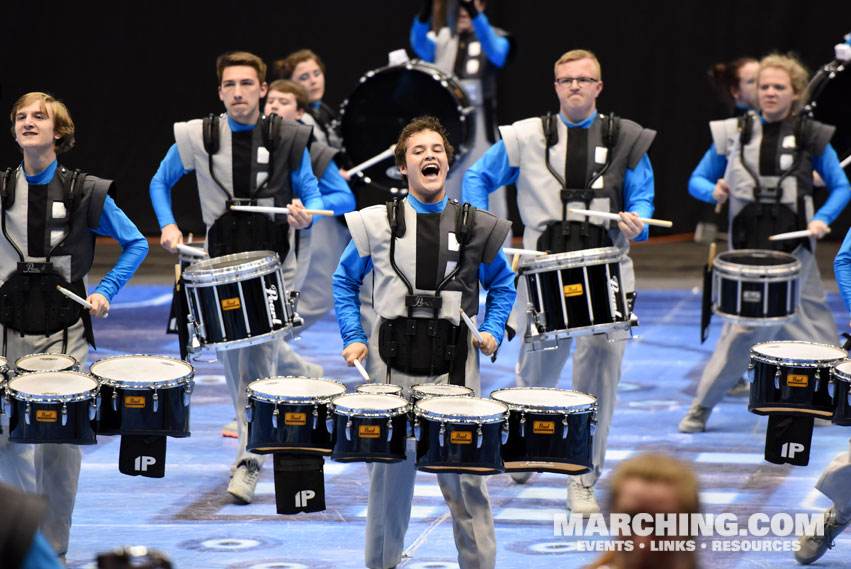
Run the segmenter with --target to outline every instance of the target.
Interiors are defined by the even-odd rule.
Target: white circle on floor
[[[201,547],[208,549],[225,550],[238,550],[256,547],[261,545],[260,541],[249,539],[240,539],[224,538],[222,539],[216,539],[206,540],[200,543]]]
[[[561,553],[577,551],[577,547],[575,543],[567,542],[545,542],[543,543],[538,543],[532,544],[528,549],[537,553]]]
[[[426,562],[415,563],[407,566],[411,569],[459,569],[458,563],[448,562],[426,561]]]
[[[652,408],[656,409],[670,407],[677,407],[681,404],[675,400],[654,400],[646,400],[629,402],[628,406],[635,408]]]
[[[226,383],[224,375],[196,375],[194,379],[196,383],[211,384],[222,384]]]
[[[244,569],[309,569],[309,566],[301,563],[279,562],[272,562],[270,563],[265,563],[252,565]]]

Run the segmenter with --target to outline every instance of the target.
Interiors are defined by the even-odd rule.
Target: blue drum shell
[[[828,391],[829,376],[829,367],[796,367],[792,365],[781,366],[752,359],[753,373],[753,380],[751,384],[748,410],[754,414],[767,415],[778,413],[805,416],[819,416],[829,418],[834,414],[834,403]],[[798,386],[790,385],[787,380],[790,374],[806,377],[806,385]],[[775,387],[775,376],[780,366],[779,389]],[[815,391],[815,382],[816,371],[819,375],[818,388]],[[773,412],[766,409],[778,409]]]
[[[154,412],[153,389],[130,389],[101,383],[101,398],[100,415],[97,428],[100,435],[156,435],[180,438],[189,436],[190,406],[184,405],[185,385],[158,389],[158,410]],[[117,409],[113,410],[113,394],[117,394]]]
[[[581,474],[591,471],[592,465],[592,411],[567,414],[568,431],[567,438],[563,437],[563,413],[525,413],[526,422],[521,434],[521,415],[519,411],[512,410],[509,414],[509,434],[506,443],[501,449],[506,472],[520,472],[524,471]],[[537,462],[554,464],[530,464],[518,465],[510,463]]]
[[[96,444],[96,421],[88,419],[92,400],[75,401],[67,403],[67,421],[65,426],[61,424],[61,403],[53,403],[31,402],[30,424],[26,424],[25,415],[27,403],[22,400],[11,398],[12,412],[9,428],[9,441],[17,443],[49,443],[83,445]],[[55,420],[38,420],[39,413],[44,417],[55,417]]]
[[[417,457],[416,468],[425,472],[485,475],[501,473],[505,471],[501,454],[501,440],[504,421],[482,424],[482,447],[477,449],[477,434],[478,424],[445,422],[444,444],[441,448],[439,435],[441,422],[419,417],[420,437],[417,443]],[[453,440],[466,442],[452,442]]]
[[[330,455],[333,448],[331,435],[326,428],[327,404],[317,405],[318,416],[314,424],[314,404],[274,403],[250,398],[252,418],[248,423],[247,450],[259,454],[282,452],[298,454],[307,454]],[[273,413],[277,407],[279,414],[276,429],[273,422]]]
[[[394,416],[390,419],[393,429],[391,440],[387,441],[387,417],[375,417],[351,416],[335,413],[334,418],[333,448],[332,459],[339,462],[380,462],[385,463],[400,462],[406,460],[406,444],[408,425],[408,414],[404,413]],[[351,437],[350,441],[346,435],[346,425],[350,419],[352,424],[350,429]]]

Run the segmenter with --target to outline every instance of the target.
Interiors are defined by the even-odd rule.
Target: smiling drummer
[[[345,215],[352,236],[333,278],[335,306],[344,344],[343,357],[350,366],[366,358],[366,368],[373,379],[401,385],[407,393],[412,385],[427,382],[465,385],[480,394],[478,354],[493,355],[501,341],[505,322],[515,298],[512,272],[500,247],[510,228],[510,222],[446,197],[445,182],[452,151],[443,128],[433,117],[421,117],[410,122],[401,133],[395,151],[396,164],[408,181],[409,197]],[[407,461],[391,464],[373,464],[371,468],[365,554],[367,568],[387,569],[400,563],[411,510],[415,477],[413,441],[408,440]],[[493,569],[496,551],[493,519],[484,476],[439,473],[437,479],[452,515],[460,568]],[[370,270],[374,276],[374,306],[379,317],[368,339],[360,322],[359,289]],[[473,318],[478,311],[478,282],[488,291],[486,317],[478,328],[483,342],[476,340],[460,320],[460,308]]]
[[[826,298],[814,256],[815,238],[822,238],[849,200],[849,183],[829,142],[835,129],[801,114],[801,98],[807,83],[807,70],[794,58],[774,54],[761,60],[758,78],[759,113],[751,112],[740,117],[710,123],[713,143],[689,179],[689,191],[694,197],[710,203],[730,202],[730,249],[768,249],[783,250],[795,256],[802,264],[800,283],[801,296],[798,317],[782,326],[748,326],[726,321],[711,359],[703,371],[696,396],[687,414],[679,424],[679,431],[690,433],[703,432],[712,409],[747,370],[750,349],[754,344],[775,339],[791,339],[837,345],[838,332]],[[830,193],[825,204],[813,214],[813,170],[822,177]],[[769,235],[808,229],[812,239],[769,241]]]
[[[148,249],[146,239],[113,201],[114,183],[59,165],[56,156],[74,146],[75,126],[65,105],[47,93],[31,92],[21,97],[14,105],[11,115],[13,135],[23,154],[23,163],[18,169],[0,172],[0,194],[2,198],[3,236],[0,240],[0,263],[3,286],[0,290],[3,356],[11,362],[29,354],[52,352],[69,354],[68,360],[85,364],[90,343],[94,345],[90,316],[106,317],[111,299],[130,278],[146,256]],[[67,550],[82,454],[79,446],[67,444],[21,444],[9,442],[8,423],[0,436],[0,480],[18,487],[29,493],[44,495],[50,503],[41,528],[58,555],[63,559]],[[113,236],[123,250],[113,269],[102,279],[92,294],[87,295],[85,281],[94,257],[94,234]],[[92,305],[88,310],[57,292],[57,284],[74,292]]]
[[[600,114],[596,108],[596,100],[603,88],[599,60],[588,50],[573,50],[562,55],[555,64],[555,90],[561,108],[558,115],[527,119],[500,128],[503,140],[494,145],[464,176],[463,198],[480,208],[488,208],[489,194],[502,185],[516,183],[518,207],[524,226],[524,247],[557,253],[612,246],[628,252],[629,240],[639,241],[647,239],[648,229],[638,217],[649,217],[653,214],[654,176],[647,153],[656,133],[626,119]],[[593,445],[594,470],[572,479],[568,486],[568,506],[574,513],[585,515],[600,511],[594,495],[594,487],[602,472],[609,426],[613,412],[625,346],[624,342],[609,342],[606,335],[578,336],[573,368],[572,389],[598,397],[598,425]],[[570,352],[571,339],[560,341],[557,350],[531,351],[528,342],[521,346],[516,378],[517,386],[556,387]],[[568,207],[620,213],[616,224],[567,212]],[[634,289],[632,261],[625,255],[620,268],[623,282],[618,285],[631,299]],[[527,301],[523,281],[518,292],[519,332],[524,333]],[[525,481],[529,474],[512,474],[517,482]]]
[[[195,170],[203,219],[207,229],[206,247],[212,257],[245,251],[270,250],[277,252],[285,268],[285,278],[294,274],[294,256],[290,242],[290,230],[310,227],[313,218],[305,209],[324,209],[307,148],[312,128],[274,116],[260,116],[260,100],[267,92],[265,63],[258,56],[245,52],[230,52],[217,59],[218,93],[227,114],[174,124],[175,142],[168,151],[150,185],[150,195],[162,231],[161,244],[168,251],[175,252],[184,239],[172,211],[170,188],[185,174]],[[221,352],[225,373],[237,414],[238,447],[235,470],[227,491],[243,503],[251,503],[264,456],[246,452],[245,388],[252,380],[276,376],[277,353],[281,342],[273,341],[251,347]],[[228,211],[228,206],[235,200],[252,200],[252,205],[288,207],[289,213],[284,221],[281,217]],[[299,375],[309,375],[310,369],[304,369]],[[292,290],[290,281],[285,288]]]

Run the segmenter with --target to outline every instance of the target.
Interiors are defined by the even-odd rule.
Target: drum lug
[[[418,419],[415,419],[412,425],[412,433],[416,441],[420,442],[421,432],[421,428]]]
[[[747,379],[749,383],[753,383],[754,377],[754,372],[755,366],[753,362],[750,362],[747,369]]]
[[[113,390],[112,396],[111,399],[112,407],[113,411],[117,411],[117,405],[118,395],[117,391]]]
[[[389,443],[392,439],[393,430],[392,417],[387,419],[387,440]]]
[[[4,398],[5,400],[3,407],[6,415],[11,416],[13,412],[13,406],[12,408],[10,397],[9,399],[8,395]]]
[[[95,417],[99,422],[100,418],[100,411],[102,399],[102,398],[99,392],[95,399],[96,413],[96,417]]]
[[[813,392],[814,394],[818,392],[820,385],[820,369],[816,368],[814,376],[814,380],[815,379]]]
[[[351,431],[352,423],[351,418],[348,418],[345,429],[346,440],[351,442]]]
[[[250,402],[245,405],[245,414],[246,420],[249,424],[250,423],[252,422],[253,414],[253,406]]]
[[[774,384],[775,390],[779,390],[780,388],[780,376],[781,378],[780,368],[778,367],[775,374],[774,379]]]
[[[158,392],[156,388],[155,388],[153,392],[152,398],[153,402],[153,411],[155,414],[158,410]]]
[[[590,434],[592,437],[595,435],[597,427],[597,409],[595,408],[592,414],[589,428]]]
[[[832,379],[828,381],[827,390],[829,395],[831,399],[833,399],[835,394],[835,383],[833,379]]]
[[[477,449],[480,449],[482,444],[483,438],[483,434],[481,424],[478,424],[477,429]]]
[[[89,410],[89,420],[91,421],[95,419],[97,415],[98,404],[97,404],[96,400],[94,400],[90,403]]]
[[[318,408],[317,404],[314,404],[313,413],[313,417],[312,430],[316,430],[318,423],[318,419],[319,415]]]
[[[183,399],[184,407],[188,407],[190,404],[191,394],[193,390],[193,386],[191,382],[184,388]]]
[[[62,426],[66,426],[67,424],[67,404],[63,402],[61,409],[61,416],[62,414],[61,422]]]
[[[25,421],[26,425],[30,425],[31,423],[31,419],[30,415],[32,410],[30,402],[27,402],[27,404],[25,410]]]
[[[501,444],[504,445],[507,443],[509,436],[509,427],[508,422],[504,422],[502,426],[501,437]]]
[[[326,418],[325,425],[326,426],[326,430],[329,434],[333,434],[333,431],[335,423],[335,419],[331,418]]]
[[[524,410],[522,413],[521,411],[520,424],[520,434],[521,438],[525,437],[525,425],[526,421],[525,412]]]
[[[444,446],[445,430],[445,423],[441,422],[441,424],[439,432],[439,446],[442,447]]]
[[[569,416],[565,415],[562,422],[563,424],[563,433],[562,437],[563,439],[567,439],[567,437],[569,429],[568,421],[568,417]],[[596,428],[596,421],[595,419],[593,423],[595,428]]]
[[[279,409],[276,407],[273,412],[271,417],[272,421],[273,428],[276,430],[278,429],[278,425],[279,421],[278,420],[280,413]]]

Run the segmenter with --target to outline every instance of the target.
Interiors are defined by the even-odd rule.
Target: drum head
[[[834,376],[839,380],[843,381],[847,383],[851,383],[851,360],[847,360],[838,364],[834,367]]]
[[[448,140],[455,150],[457,160],[464,152],[472,137],[472,121],[465,118],[465,111],[470,105],[467,95],[454,78],[445,74],[434,66],[417,60],[403,65],[387,67],[367,73],[342,106],[341,131],[346,152],[356,165],[380,153],[396,142],[401,131],[413,118],[424,115],[437,117],[447,132]],[[407,188],[393,160],[387,159],[363,171],[376,185],[386,188]],[[384,202],[389,197],[385,191]]]
[[[406,399],[393,395],[361,393],[348,393],[334,398],[332,403],[335,408],[346,411],[355,411],[359,410],[368,411],[389,411],[399,409],[409,405]]]
[[[46,371],[25,374],[12,379],[8,383],[9,389],[22,394],[37,397],[50,398],[50,396],[70,396],[83,394],[92,391],[98,387],[97,381],[88,375],[66,371]]]
[[[465,386],[446,384],[420,384],[412,386],[411,390],[418,398],[433,397],[458,396],[464,396],[472,394],[473,390]]]
[[[185,280],[191,283],[211,281],[215,282],[234,277],[267,274],[281,265],[277,253],[270,251],[249,251],[212,258],[198,261],[187,268],[183,273]]]
[[[794,256],[780,251],[760,250],[752,249],[750,250],[737,250],[725,251],[717,255],[718,259],[726,262],[747,266],[775,266],[795,264],[797,260]]]
[[[507,407],[503,404],[493,400],[465,397],[437,397],[419,401],[416,405],[416,414],[429,418],[437,418],[444,417],[463,420],[476,421],[498,420],[507,414]]]
[[[76,359],[69,355],[48,353],[46,354],[34,354],[21,357],[16,362],[16,368],[22,372],[57,371],[69,370],[77,365]]]
[[[356,386],[356,392],[360,393],[381,394],[397,395],[401,394],[402,390],[401,386],[395,385],[393,384],[370,383],[366,384],[363,384]]]
[[[299,377],[275,378],[263,379],[252,382],[248,385],[249,391],[257,394],[262,398],[266,398],[278,400],[301,401],[311,401],[315,399],[328,399],[343,394],[346,390],[345,386],[338,382],[326,379]]]
[[[511,407],[530,409],[582,411],[591,409],[596,403],[596,398],[590,395],[575,391],[550,388],[511,388],[494,391],[490,397]]]
[[[767,342],[754,345],[751,349],[752,355],[771,361],[814,363],[846,359],[849,355],[843,350],[834,346],[798,341],[786,341],[782,342]]]
[[[136,385],[149,386],[155,383],[173,384],[193,378],[194,372],[193,367],[184,361],[162,356],[144,355],[127,355],[108,358],[92,363],[90,367],[90,373],[102,381],[120,386]]]

